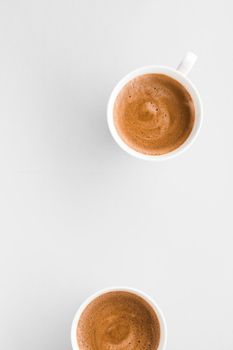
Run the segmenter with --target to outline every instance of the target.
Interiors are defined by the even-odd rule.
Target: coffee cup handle
[[[184,75],[187,75],[191,70],[195,63],[197,59],[197,56],[192,52],[187,52],[185,56],[177,68],[178,71]]]

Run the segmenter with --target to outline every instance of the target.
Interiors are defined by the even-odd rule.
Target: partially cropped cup
[[[94,294],[85,300],[76,313],[73,320],[71,330],[71,341],[73,350],[120,350],[124,349],[131,350],[137,349],[160,350],[165,350],[167,339],[167,329],[164,317],[156,302],[149,296],[142,292],[136,289],[127,287],[111,287],[99,291]]]
[[[197,138],[202,122],[203,109],[201,99],[198,91],[194,85],[187,76],[187,75],[192,68],[196,61],[197,57],[194,53],[188,52],[180,64],[177,69],[163,66],[148,66],[140,68],[126,75],[116,86],[113,90],[110,96],[107,107],[107,120],[109,128],[113,138],[120,147],[129,154],[135,157],[146,160],[155,161],[169,159],[180,154],[189,148]],[[119,95],[130,82],[134,82],[135,78],[138,78],[142,76],[151,75],[151,74],[162,75],[168,78],[170,78],[186,90],[193,104],[194,114],[193,123],[190,131],[186,139],[179,144],[178,146],[171,150],[166,151],[161,154],[149,154],[146,152],[141,151],[129,144],[125,139],[117,127],[114,113],[117,99]],[[148,101],[149,107],[157,111],[158,109],[153,102]],[[164,128],[160,119],[158,129]],[[170,130],[166,125],[168,134],[172,132]],[[174,119],[171,114],[171,126]],[[131,126],[134,122],[132,120]],[[166,123],[169,124],[170,120]]]

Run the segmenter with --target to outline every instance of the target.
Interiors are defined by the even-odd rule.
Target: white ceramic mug
[[[163,315],[160,309],[154,300],[150,297],[144,293],[136,289],[127,287],[111,287],[109,288],[103,289],[99,291],[92,295],[83,302],[77,311],[75,315],[72,323],[71,332],[71,341],[73,350],[80,350],[77,341],[77,328],[80,317],[85,308],[97,297],[106,293],[110,292],[119,291],[123,291],[135,294],[139,296],[147,302],[155,312],[158,318],[160,325],[160,341],[157,350],[164,350],[166,346],[167,338],[167,329],[165,320]]]
[[[107,108],[107,119],[109,128],[112,135],[117,144],[125,151],[131,155],[141,159],[154,161],[161,160],[169,159],[181,153],[192,145],[198,134],[202,123],[202,105],[199,93],[193,83],[188,79],[187,75],[193,66],[197,58],[195,54],[189,51],[185,56],[183,60],[180,64],[176,70],[172,68],[163,66],[148,66],[140,68],[130,73],[123,78],[116,86],[113,90],[110,96]],[[140,75],[147,74],[151,73],[158,73],[167,75],[181,83],[187,90],[190,94],[193,100],[195,109],[195,120],[194,125],[192,131],[186,141],[180,146],[176,149],[171,152],[161,155],[147,155],[136,151],[126,144],[122,139],[118,133],[115,126],[113,113],[114,105],[116,98],[123,87],[131,80]]]

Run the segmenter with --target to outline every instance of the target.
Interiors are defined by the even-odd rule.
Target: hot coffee
[[[94,299],[84,310],[79,320],[77,328],[77,341],[80,350],[157,350],[160,339],[160,326],[158,318],[152,307],[142,298],[133,293],[121,291],[115,291],[113,292],[108,292]]]
[[[189,136],[193,128],[195,119],[195,110],[193,101],[189,93],[185,87],[175,79],[163,74],[145,74],[137,77],[127,83],[121,90],[116,99],[114,107],[114,122],[119,135],[127,145],[138,152],[150,155],[160,155],[168,153],[176,149],[184,143]]]

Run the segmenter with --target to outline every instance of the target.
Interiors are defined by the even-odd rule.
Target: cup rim
[[[145,160],[154,161],[161,161],[173,158],[181,154],[189,148],[193,144],[197,137],[199,133],[202,124],[203,112],[203,107],[200,95],[197,89],[190,79],[185,75],[178,70],[171,67],[159,65],[150,65],[148,66],[144,66],[132,71],[123,77],[116,85],[113,89],[110,95],[107,105],[107,123],[111,134],[116,143],[126,152],[131,155],[137,158]],[[183,144],[171,152],[160,155],[150,155],[139,152],[127,145],[120,136],[117,131],[114,123],[113,110],[115,101],[118,94],[123,87],[127,83],[131,80],[138,76],[153,73],[161,73],[167,75],[181,83],[187,90],[190,94],[193,100],[195,109],[195,121],[194,126],[190,134]]]
[[[80,350],[77,341],[77,329],[78,323],[82,313],[85,309],[90,303],[92,301],[99,296],[105,294],[109,292],[119,291],[128,292],[139,296],[145,300],[154,310],[158,318],[160,325],[160,341],[157,350],[163,350],[166,348],[167,340],[167,327],[165,319],[163,314],[160,308],[153,298],[144,292],[135,288],[129,287],[123,286],[125,287],[116,286],[118,287],[112,287],[106,288],[99,290],[88,297],[81,304],[76,312],[72,322],[71,329],[71,342],[73,350]]]

